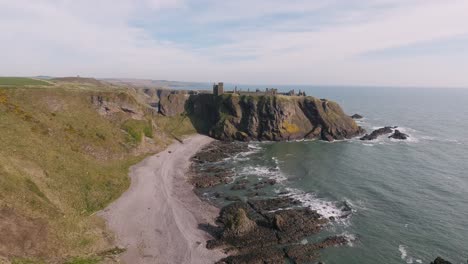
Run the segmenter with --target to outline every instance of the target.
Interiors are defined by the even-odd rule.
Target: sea
[[[362,141],[357,138],[329,143],[321,141],[264,142],[249,142],[249,150],[229,158],[226,163],[235,173],[235,177],[258,181],[267,178],[275,178],[278,183],[263,190],[263,196],[272,197],[286,194],[295,198],[324,216],[338,219],[327,226],[324,232],[307,239],[306,243],[312,243],[333,235],[345,235],[349,242],[347,246],[329,248],[322,251],[320,261],[327,263],[387,263],[391,264],[410,263],[429,263],[440,256],[456,264],[468,264],[468,89],[367,87],[276,86],[283,91],[292,89],[305,91],[309,95],[338,102],[349,115],[357,113],[365,117],[357,123],[369,132],[384,126],[398,126],[399,130],[411,136],[405,141],[394,140],[383,136],[373,141]],[[244,197],[245,191],[232,191],[228,185],[206,190],[206,196],[219,191]],[[238,86],[245,90],[248,86]],[[250,86],[254,90],[261,87]]]

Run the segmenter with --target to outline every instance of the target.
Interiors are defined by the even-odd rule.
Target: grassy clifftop
[[[104,224],[95,214],[122,194],[129,187],[128,168],[149,154],[163,149],[175,137],[195,132],[183,115],[170,118],[159,116],[137,100],[135,95],[127,89],[74,84],[56,83],[51,86],[38,86],[33,88],[18,86],[0,87],[0,234],[0,262],[25,263],[95,263],[112,249],[112,236],[106,232]]]

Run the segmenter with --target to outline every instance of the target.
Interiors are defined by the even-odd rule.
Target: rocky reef
[[[409,136],[407,134],[403,133],[398,130],[395,130],[393,134],[390,136],[388,137],[391,138],[400,140],[404,140],[408,139]]]
[[[250,200],[246,202],[239,202],[233,203],[223,208],[217,220],[218,227],[212,228],[215,239],[208,242],[208,248],[223,248],[228,252],[236,252],[228,257],[223,259],[218,263],[283,263],[287,259],[296,263],[310,262],[318,259],[320,250],[329,247],[343,245],[349,241],[343,236],[333,236],[316,243],[299,243],[305,238],[318,233],[330,220],[321,217],[318,213],[308,208],[300,207],[294,207],[298,202],[288,197],[279,198],[262,200]]]
[[[367,134],[360,138],[360,140],[374,140],[381,136],[389,134],[391,134],[388,138],[396,139],[400,140],[404,140],[408,139],[409,135],[403,133],[396,129],[398,127],[394,126],[394,127],[387,126],[385,127],[374,130],[371,134]]]
[[[203,198],[207,198],[205,194],[206,188],[229,183],[232,190],[244,190],[247,194],[243,198],[236,196],[226,196],[222,193],[215,193],[214,197],[218,203],[211,199],[207,200],[223,206],[216,221],[216,226],[207,224],[199,227],[209,232],[215,238],[206,244],[209,249],[219,248],[230,254],[218,263],[284,263],[288,261],[295,263],[307,263],[319,260],[321,250],[328,247],[341,246],[346,244],[350,241],[344,236],[332,236],[319,239],[314,237],[331,222],[336,221],[335,217],[325,218],[317,212],[305,206],[287,193],[280,193],[276,196],[267,196],[259,190],[278,183],[273,179],[235,179],[233,171],[221,165],[227,158],[248,150],[246,142],[235,142],[215,141],[204,148],[192,158],[191,181],[196,188],[196,192]],[[349,215],[344,207],[341,217],[345,218]],[[312,242],[307,242],[310,237]]]
[[[344,113],[337,103],[323,99],[319,99],[312,97],[266,96],[247,96],[229,95],[215,96],[207,94],[190,96],[186,109],[194,124],[199,131],[217,139],[227,141],[237,140],[242,141],[256,140],[265,141],[274,141],[308,139],[319,139],[329,141],[352,138],[363,133],[363,129],[357,125],[353,119]]]

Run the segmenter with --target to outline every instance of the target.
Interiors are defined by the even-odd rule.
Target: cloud
[[[128,77],[204,81],[221,80],[240,83],[298,83],[308,84],[435,85],[468,86],[468,79],[461,69],[468,67],[468,54],[464,50],[454,51],[453,47],[461,47],[467,41],[468,31],[467,0],[416,0],[412,1],[394,0],[330,0],[326,1],[290,0],[223,1],[207,0],[122,0],[80,1],[62,0],[12,1],[0,0],[0,49],[2,53],[0,71],[4,75],[84,75],[100,77]]]

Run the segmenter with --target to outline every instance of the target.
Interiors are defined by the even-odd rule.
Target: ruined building
[[[216,84],[213,85],[213,93],[215,96],[222,95],[224,92],[224,85],[221,81],[220,83]]]

